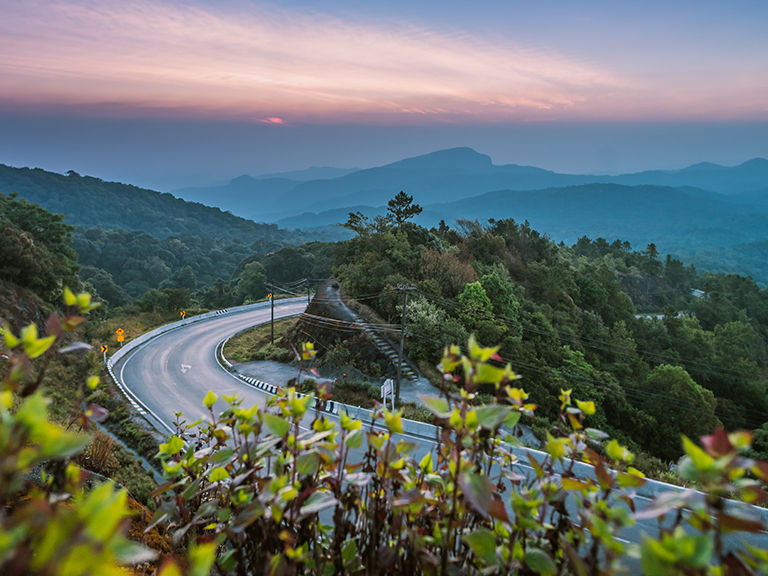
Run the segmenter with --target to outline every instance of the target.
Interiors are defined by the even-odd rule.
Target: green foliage
[[[236,299],[240,304],[247,300],[254,301],[265,298],[267,294],[266,278],[263,265],[257,262],[251,262],[245,266],[241,275],[239,276],[235,285],[235,291]]]
[[[682,434],[695,437],[710,433],[721,424],[715,415],[716,401],[712,392],[695,383],[690,376],[682,367],[663,365],[654,369],[648,376],[642,389],[644,396],[642,407],[645,412],[653,415],[655,422],[642,441],[646,447],[653,447],[653,451],[666,460],[676,460],[681,454],[679,444],[673,440]]]
[[[77,254],[69,246],[73,227],[63,224],[64,216],[60,214],[54,214],[12,193],[9,197],[0,193],[0,278],[11,281],[38,294],[45,299],[51,300],[59,296],[62,285],[74,283],[74,276],[78,269],[76,264]]]
[[[686,456],[680,466],[686,476],[708,490],[706,499],[694,492],[666,494],[637,512],[631,490],[647,482],[633,465],[634,453],[586,424],[596,410],[594,403],[574,398],[571,389],[559,393],[558,436],[549,435],[544,457],[515,452],[516,436],[502,431],[502,425],[514,427],[522,416],[536,410],[524,390],[514,387],[515,375],[509,366],[502,368],[489,364],[498,348],[481,348],[471,338],[466,356],[455,346],[447,347],[440,365],[447,383],[462,374],[465,386],[459,395],[444,389],[440,398],[421,398],[442,431],[439,446],[425,453],[403,435],[402,413],[378,409],[371,424],[341,415],[337,425],[321,412],[309,412],[314,397],[300,397],[293,388],[280,390],[263,405],[246,408],[237,396],[228,398],[229,406],[220,415],[210,409],[210,422],[188,425],[179,418],[176,434],[160,449],[167,482],[156,491],[161,498],[154,521],[173,525],[172,542],[179,550],[204,540],[216,542],[216,554],[208,559],[222,572],[332,574],[384,573],[433,574],[504,574],[513,573],[614,575],[626,572],[632,556],[639,557],[647,574],[689,573],[720,573],[727,566],[764,568],[768,551],[752,549],[728,555],[720,544],[723,532],[749,532],[765,528],[761,523],[725,510],[723,498],[734,493],[751,502],[766,501],[768,496],[758,482],[743,475],[747,470],[762,480],[768,479],[768,465],[743,458],[736,453],[750,446],[748,433],[726,435],[722,430],[702,439],[703,449],[683,437]],[[645,535],[641,543],[627,543],[618,536],[638,518],[651,518],[672,515],[672,525],[664,524],[657,536]],[[491,404],[475,406],[473,390],[490,383],[495,391]],[[577,460],[591,465],[590,474],[575,475]],[[698,529],[693,537],[681,528],[683,522]],[[520,463],[532,470],[527,477],[520,475]]]
[[[393,199],[388,202],[387,213],[387,218],[391,221],[392,225],[398,228],[409,219],[420,214],[423,209],[417,204],[413,204],[413,196],[408,195],[401,190]]]
[[[65,289],[65,302],[70,314],[64,318],[52,317],[47,324],[49,335],[39,339],[35,325],[25,328],[18,337],[5,328],[3,336],[3,351],[9,356],[0,394],[0,467],[4,479],[0,483],[0,502],[4,510],[0,517],[0,571],[4,574],[125,574],[120,564],[129,564],[154,559],[154,552],[127,540],[124,531],[130,515],[125,490],[116,490],[108,481],[87,491],[84,485],[88,473],[69,463],[69,459],[78,455],[106,471],[113,465],[103,443],[91,442],[90,435],[66,431],[50,421],[47,414],[48,400],[39,389],[53,356],[84,349],[82,345],[58,349],[59,342],[82,322],[80,315],[92,307],[89,294],[75,295]],[[107,411],[93,403],[73,417],[87,432],[89,420],[102,421],[107,415]],[[87,392],[84,381],[80,386],[79,407],[91,401],[98,392]],[[44,361],[37,374],[28,360],[34,356],[44,356]],[[98,379],[88,378],[88,391],[98,385]],[[33,468],[41,472],[38,486],[33,481]]]
[[[143,230],[158,238],[187,234],[202,237],[230,239],[239,238],[247,244],[258,242],[260,251],[268,252],[274,248],[274,243],[300,244],[304,239],[289,231],[281,230],[274,224],[259,224],[199,203],[185,201],[173,196],[120,183],[108,182],[88,176],[82,177],[73,172],[63,175],[38,169],[16,168],[0,165],[0,190],[7,193],[16,191],[22,197],[47,209],[64,214],[70,224],[87,228],[101,227],[129,232]],[[114,270],[106,269],[114,275]]]

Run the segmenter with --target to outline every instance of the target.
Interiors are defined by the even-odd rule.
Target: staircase
[[[393,366],[397,369],[399,357],[398,351],[399,347],[381,333],[380,329],[374,324],[356,315],[356,322],[360,325],[360,329],[371,337],[375,343],[379,351],[385,355]],[[403,358],[402,378],[413,382],[417,381],[420,377],[418,370],[407,358]]]

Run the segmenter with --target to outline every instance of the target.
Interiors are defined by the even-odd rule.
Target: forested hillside
[[[52,212],[64,214],[68,224],[88,228],[121,229],[129,231],[143,230],[158,238],[181,234],[228,239],[238,238],[244,243],[263,242],[265,246],[274,240],[294,244],[304,240],[295,234],[272,225],[256,223],[205,205],[185,201],[168,194],[164,194],[121,183],[105,182],[98,178],[83,176],[71,171],[65,175],[48,172],[40,169],[14,168],[0,164],[0,193],[17,192],[20,197],[38,204]]]
[[[667,254],[666,258],[651,244],[637,251],[627,241],[581,238],[571,246],[557,245],[530,225],[512,220],[460,221],[455,229],[443,224],[430,230],[410,222],[413,206],[391,203],[388,216],[369,220],[361,214],[350,215],[347,227],[356,237],[338,244],[312,243],[294,247],[277,244],[263,248],[237,241],[184,235],[159,239],[143,232],[74,229],[62,223],[62,218],[22,199],[0,196],[2,254],[0,280],[31,290],[47,300],[57,296],[64,284],[78,285],[81,281],[107,304],[101,313],[120,305],[125,313],[198,306],[214,310],[265,297],[271,281],[275,291],[291,291],[302,278],[340,277],[347,294],[372,308],[385,324],[399,324],[402,310],[401,284],[414,286],[406,313],[408,355],[429,374],[446,343],[464,343],[474,333],[481,344],[499,344],[501,356],[525,377],[524,388],[540,401],[538,427],[552,427],[560,388],[572,388],[577,396],[594,400],[598,407],[593,424],[668,462],[679,456],[679,433],[699,437],[721,424],[730,430],[746,427],[756,431],[756,450],[768,453],[768,291],[760,289],[751,278],[699,272]]]
[[[415,286],[407,305],[408,353],[427,373],[445,344],[465,341],[472,332],[482,345],[500,344],[500,355],[524,376],[524,389],[541,402],[537,413],[551,420],[543,426],[554,426],[559,390],[572,388],[576,396],[594,399],[599,407],[593,423],[667,461],[680,456],[679,434],[694,436],[708,433],[721,424],[730,430],[745,427],[758,430],[758,449],[768,450],[768,395],[765,390],[768,361],[768,294],[750,279],[732,275],[700,274],[673,257],[662,258],[653,244],[635,252],[627,242],[581,239],[571,247],[555,245],[548,237],[511,219],[491,220],[486,224],[462,220],[457,230],[443,225],[429,230],[408,222],[395,226],[390,218],[373,222],[351,217],[349,223],[359,233],[353,240],[337,245],[334,267],[348,294],[371,307],[386,324],[398,324],[402,309],[401,283]],[[636,318],[638,308],[663,310],[662,318]]]

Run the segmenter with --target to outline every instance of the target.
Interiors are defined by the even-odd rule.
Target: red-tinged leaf
[[[597,466],[605,462],[605,459],[599,454],[591,448],[587,448],[584,450],[584,454],[586,461],[594,466]]]
[[[747,486],[742,489],[742,497],[747,504],[758,505],[768,501],[768,493],[759,486]]]
[[[637,512],[636,511],[635,502],[634,504],[634,499],[626,495],[623,495],[618,498],[622,500],[627,503],[628,506],[633,513]]]
[[[726,567],[726,576],[750,576],[754,573],[732,552],[729,552],[724,559],[724,563]]]
[[[410,490],[404,494],[399,498],[392,503],[392,507],[401,507],[424,502],[427,501],[422,491],[416,488]]]
[[[582,425],[578,418],[573,414],[569,412],[567,416],[574,430],[580,430],[582,427]]]
[[[109,416],[109,412],[104,408],[95,404],[90,404],[85,413],[87,417],[96,422],[102,422]]]
[[[765,482],[768,482],[768,463],[761,461],[754,461],[751,471],[760,479]]]
[[[538,478],[542,478],[545,474],[543,469],[536,459],[532,456],[530,452],[526,454]]]
[[[741,531],[757,533],[767,529],[761,521],[752,519],[734,516],[721,512],[716,515],[720,526],[720,527],[726,530],[733,531]]]
[[[149,494],[149,497],[157,496],[164,493],[178,485],[178,482],[167,482],[159,486]]]
[[[714,431],[712,435],[706,436],[702,436],[700,439],[703,447],[710,456],[717,458],[735,453],[735,448],[731,443],[725,430],[721,428],[719,428]]]
[[[62,324],[63,331],[71,331],[75,329],[87,320],[83,317],[75,316],[71,316],[66,318]]]
[[[485,516],[488,516],[491,499],[491,495],[494,490],[493,485],[488,477],[479,474],[461,473],[458,478],[458,482],[464,494],[465,499],[470,503],[473,508]]]
[[[675,492],[667,492],[656,497],[650,505],[637,512],[635,516],[638,519],[656,518],[664,515],[673,510],[684,507],[688,505],[687,497],[695,496],[695,492],[687,492],[683,493]]]
[[[57,314],[53,313],[48,319],[46,323],[46,335],[51,336],[62,336],[64,332],[59,318]]]
[[[489,515],[497,520],[498,520],[507,524],[511,524],[506,508],[503,502],[500,498],[494,498],[491,502],[488,511]]]
[[[526,476],[520,474],[513,471],[504,471],[503,473],[505,477],[511,482],[515,484],[518,484],[523,481],[526,480]]]
[[[594,467],[595,474],[602,489],[606,490],[613,487],[615,480],[610,473],[602,463]]]

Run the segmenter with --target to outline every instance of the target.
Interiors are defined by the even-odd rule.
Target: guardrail
[[[270,307],[270,301],[232,308],[224,311],[215,311],[165,325],[144,334],[128,343],[109,358],[107,364],[108,371],[118,386],[135,407],[142,413],[148,412],[174,434],[171,428],[147,408],[141,402],[113,373],[113,366],[129,351],[162,334],[204,320],[225,314],[240,313]],[[331,414],[338,415],[343,412],[356,419],[373,420],[374,411],[359,407],[328,401],[323,404],[317,403],[316,408]],[[402,419],[404,433],[437,442],[439,428],[431,424],[406,419]],[[634,490],[637,495],[651,499],[665,492],[684,492],[686,488],[648,479],[643,486]],[[277,393],[277,387],[254,378],[235,373],[232,374],[248,385],[270,394]],[[513,447],[512,450],[525,465],[528,454],[540,460],[548,456],[544,451],[523,447]],[[578,476],[596,479],[593,467],[586,463],[576,462],[572,471]],[[764,523],[768,523],[768,509],[734,502],[748,509]],[[226,340],[219,344],[217,353],[228,367],[233,365],[223,356],[223,345]],[[304,301],[304,297],[280,300],[284,302],[295,302]],[[566,465],[570,466],[570,460],[560,464],[562,472]]]
[[[107,359],[106,367],[112,379],[137,411],[143,416],[150,414],[171,433],[176,433],[173,429],[149,409],[115,374],[113,369],[117,362],[132,350],[144,344],[150,340],[162,334],[208,319],[218,317],[222,315],[237,314],[270,307],[272,302],[267,301],[248,305],[235,307],[223,310],[217,310],[202,314],[164,325],[143,334],[127,343]],[[280,302],[295,302],[304,301],[304,297],[281,299]]]

